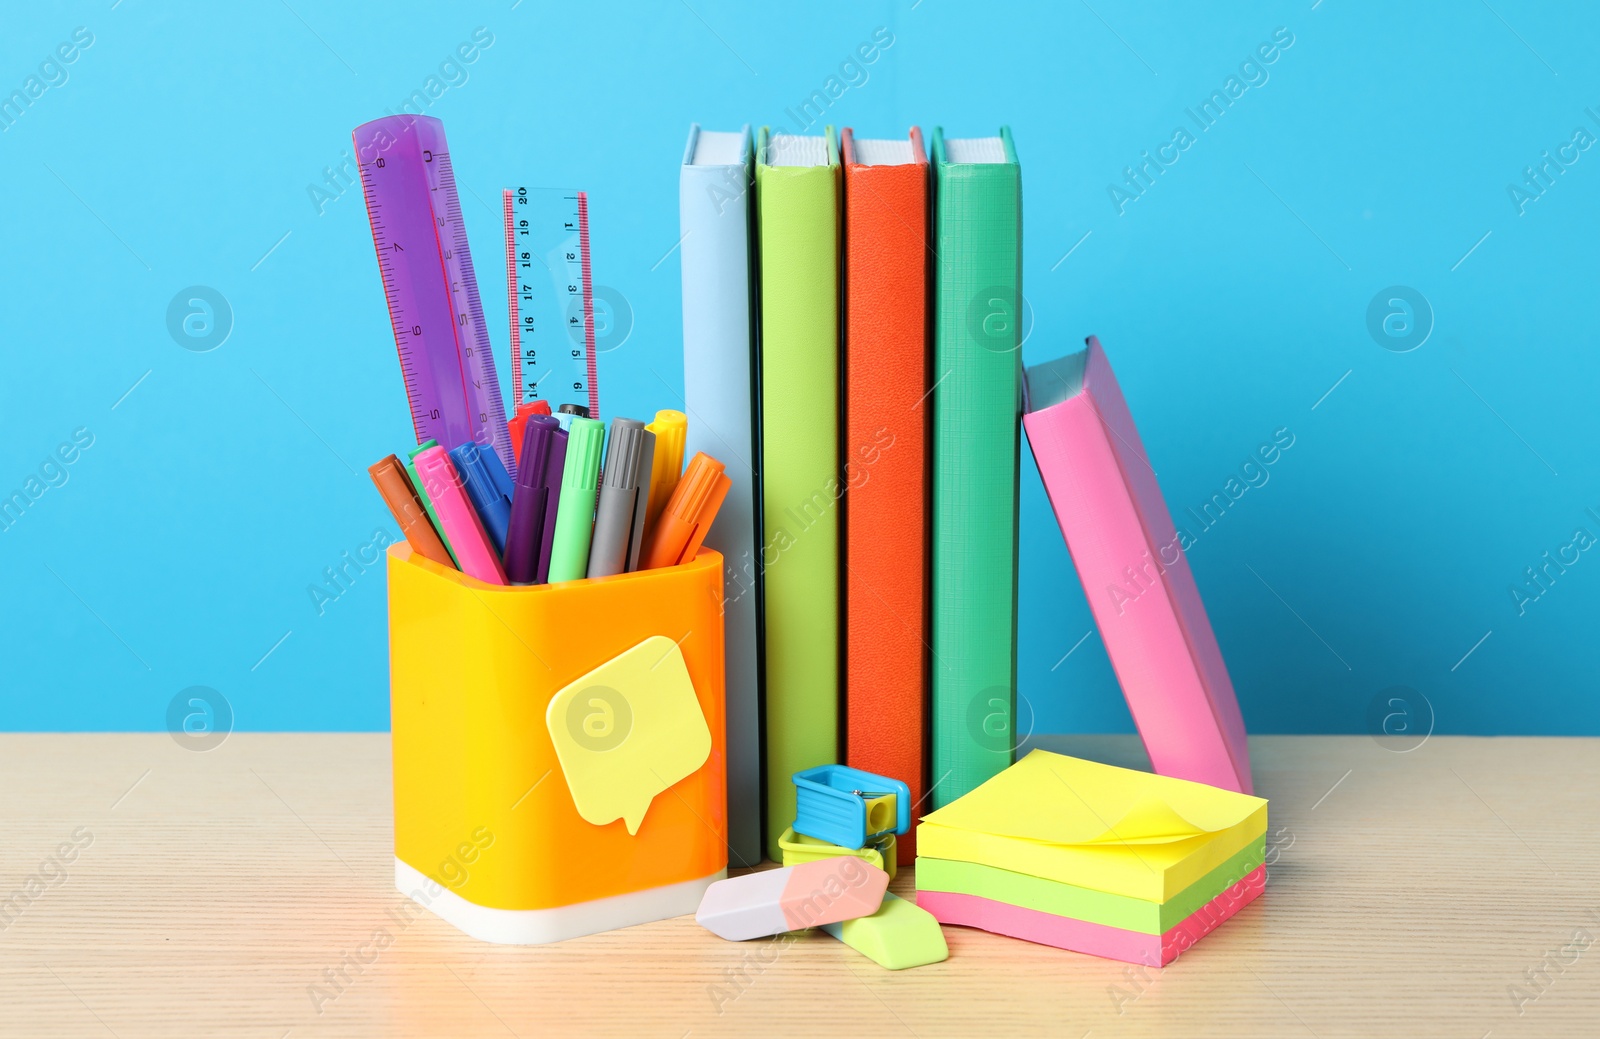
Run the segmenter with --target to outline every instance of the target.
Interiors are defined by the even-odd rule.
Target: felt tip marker
[[[519,466],[510,519],[510,527],[505,557],[507,577],[515,584],[545,583],[549,575],[550,548],[555,532],[568,437],[551,416],[531,415],[525,422],[522,461]]]
[[[655,436],[638,420],[619,418],[612,421],[598,501],[587,574],[591,578],[614,575],[637,569],[645,512],[647,506]]]
[[[592,538],[599,471],[605,438],[605,425],[597,420],[573,416],[567,436],[566,458],[548,574],[550,583],[580,579],[586,576]]]
[[[395,519],[412,550],[422,557],[454,570],[455,564],[439,536],[405,468],[395,455],[392,454],[369,467],[369,475]]]
[[[436,444],[419,452],[415,457],[414,462],[428,496],[433,503],[443,529],[449,538],[462,572],[485,583],[503,585],[507,583],[500,559],[495,553],[477,512],[473,507],[446,451]]]
[[[478,514],[497,556],[504,556],[506,535],[511,513],[512,481],[504,466],[493,451],[474,442],[467,442],[448,451],[453,466],[461,478],[469,499]]]

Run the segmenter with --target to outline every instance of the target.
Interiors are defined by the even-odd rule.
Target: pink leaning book
[[[1230,680],[1172,520],[1115,377],[1096,337],[1089,337],[1085,351],[1027,369],[1024,428],[1046,490],[1136,726],[1157,773],[1251,794],[1252,785],[1245,729]]]

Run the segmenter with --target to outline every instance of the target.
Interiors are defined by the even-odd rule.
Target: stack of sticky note
[[[968,926],[1069,950],[1148,965],[1165,965],[1261,894],[1265,881],[1264,852],[1267,801],[1202,784],[1036,751],[956,801],[925,817],[917,832],[917,904],[945,924]]]

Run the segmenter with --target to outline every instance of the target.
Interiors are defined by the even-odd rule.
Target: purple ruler
[[[470,440],[494,448],[509,472],[515,472],[504,407],[468,244],[442,122],[427,116],[395,115],[368,122],[355,129],[353,136],[377,257],[418,443],[433,438],[448,450]]]

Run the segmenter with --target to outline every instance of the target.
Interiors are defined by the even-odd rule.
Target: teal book
[[[931,579],[931,808],[940,809],[1013,764],[1016,743],[1017,521],[1019,459],[1021,314],[1021,173],[1008,127],[995,137],[955,140],[934,130],[934,354]]]

